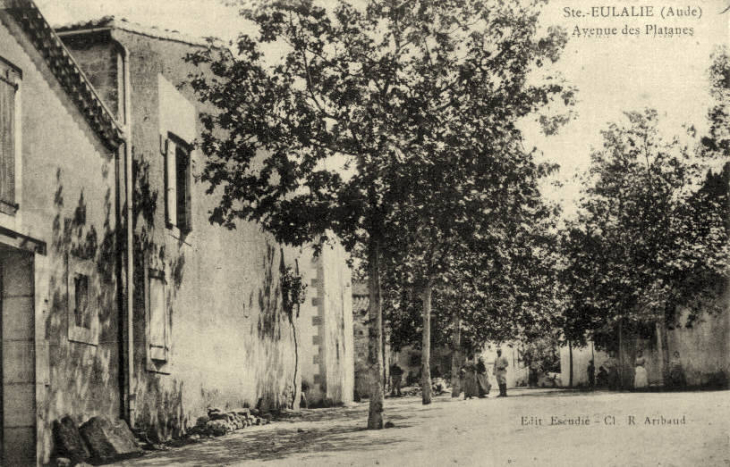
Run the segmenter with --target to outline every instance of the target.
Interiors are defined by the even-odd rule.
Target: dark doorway
[[[0,388],[0,452],[2,456],[2,466],[36,465],[36,408],[35,385],[35,330],[33,253],[6,247],[0,245],[0,308],[2,312],[0,323],[0,373],[2,377]]]

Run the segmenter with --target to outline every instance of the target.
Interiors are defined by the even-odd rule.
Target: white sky
[[[719,15],[726,0],[695,0],[692,4],[702,8],[702,18],[660,18],[662,7],[686,7],[687,3],[680,0],[665,0],[661,3],[648,0],[553,0],[544,8],[543,25],[560,25],[572,33],[574,27],[618,27],[619,31],[626,25],[640,28],[644,33],[646,25],[692,27],[695,35],[655,38],[643,34],[637,37],[622,36],[598,38],[572,37],[558,66],[566,78],[579,89],[578,117],[557,135],[546,139],[527,128],[528,143],[542,150],[546,160],[558,162],[562,168],[559,176],[566,184],[562,189],[549,191],[549,197],[562,201],[567,212],[573,211],[572,202],[577,199],[579,187],[571,182],[575,173],[587,167],[590,149],[601,144],[599,132],[608,122],[619,120],[622,112],[652,107],[658,109],[668,136],[680,132],[682,123],[689,122],[703,129],[709,104],[707,72],[711,51],[717,44],[728,43],[730,14]],[[225,6],[223,0],[35,0],[51,24],[58,25],[112,15],[145,25],[174,30],[194,36],[216,36],[226,40],[234,38],[245,26],[234,8]],[[653,6],[655,16],[651,18],[564,18],[564,8],[582,9],[587,14],[591,7],[603,5],[623,6]]]

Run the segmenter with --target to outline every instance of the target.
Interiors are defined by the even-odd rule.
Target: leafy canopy
[[[331,230],[350,248],[372,236],[407,230],[400,214],[433,207],[414,203],[423,199],[422,193],[413,194],[413,188],[428,188],[433,198],[451,182],[464,202],[476,203],[464,196],[483,183],[504,183],[527,163],[519,158],[503,162],[515,165],[506,171],[493,166],[489,156],[520,140],[514,122],[554,101],[572,103],[575,92],[553,76],[537,84],[530,84],[527,73],[557,59],[566,38],[561,31],[550,29],[543,38],[536,35],[540,1],[505,2],[416,0],[369,2],[358,5],[339,0],[328,10],[307,1],[273,3],[245,13],[258,29],[258,37],[240,35],[236,55],[207,50],[191,55],[188,60],[209,66],[213,79],[202,73],[192,77],[190,82],[200,98],[216,110],[205,115],[201,147],[209,158],[201,176],[222,201],[211,212],[211,220],[233,228],[236,219],[257,220],[280,240],[297,246]],[[548,131],[567,117],[545,111],[538,116]],[[457,157],[459,170],[441,178],[452,157]],[[399,201],[403,212],[392,214]],[[437,220],[443,211],[431,213]]]

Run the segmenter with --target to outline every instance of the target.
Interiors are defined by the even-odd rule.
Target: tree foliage
[[[363,245],[370,283],[372,338],[369,360],[377,383],[380,346],[379,264],[383,248],[393,252],[392,242],[408,240],[407,259],[419,265],[416,281],[431,280],[444,271],[451,255],[441,248],[481,229],[480,220],[471,217],[481,214],[489,216],[487,202],[498,203],[501,197],[519,197],[535,168],[528,154],[521,150],[517,120],[533,114],[549,133],[569,116],[549,111],[550,103],[572,104],[575,91],[553,75],[534,84],[527,76],[558,58],[567,36],[556,28],[538,36],[537,21],[543,0],[524,0],[517,2],[470,0],[391,0],[350,3],[340,0],[324,8],[309,0],[273,2],[243,12],[258,28],[258,37],[242,34],[237,41],[237,55],[206,50],[190,55],[190,62],[209,64],[213,77],[202,73],[191,77],[190,83],[201,100],[214,106],[215,112],[203,115],[202,150],[208,157],[201,177],[221,201],[211,212],[211,221],[233,228],[239,219],[257,221],[279,241],[297,246],[334,233],[349,250]],[[379,396],[371,396],[371,427],[383,426],[376,413]],[[506,235],[496,222],[490,235]]]
[[[562,239],[566,262],[562,275],[570,302],[566,308],[566,333],[571,340],[583,341],[586,331],[611,334],[619,321],[641,333],[651,333],[656,323],[673,323],[680,308],[690,308],[692,317],[711,303],[704,299],[727,279],[730,254],[726,224],[727,191],[702,187],[703,169],[691,145],[676,138],[667,141],[659,134],[656,111],[625,113],[627,123],[612,123],[603,131],[604,147],[591,154],[592,163],[578,219],[568,224]]]

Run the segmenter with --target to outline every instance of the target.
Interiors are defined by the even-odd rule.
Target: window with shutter
[[[166,213],[168,227],[177,227],[181,233],[186,233],[192,230],[191,215],[191,169],[190,146],[180,139],[170,134],[167,140],[165,155]]]
[[[178,226],[182,232],[188,232],[190,229],[190,222],[189,201],[190,197],[189,182],[189,171],[190,161],[188,149],[178,144],[176,147],[176,158],[177,214]]]
[[[166,201],[166,208],[167,222],[168,226],[177,226],[177,190],[176,161],[177,145],[172,139],[168,139],[167,145],[165,165]]]
[[[20,71],[0,57],[0,212],[12,215],[18,210],[16,195],[16,163],[17,97],[21,75]]]
[[[169,311],[167,306],[166,293],[166,283],[163,272],[152,269],[150,269],[148,274],[149,278],[148,285],[148,342],[149,358],[155,362],[167,362],[169,355]]]

